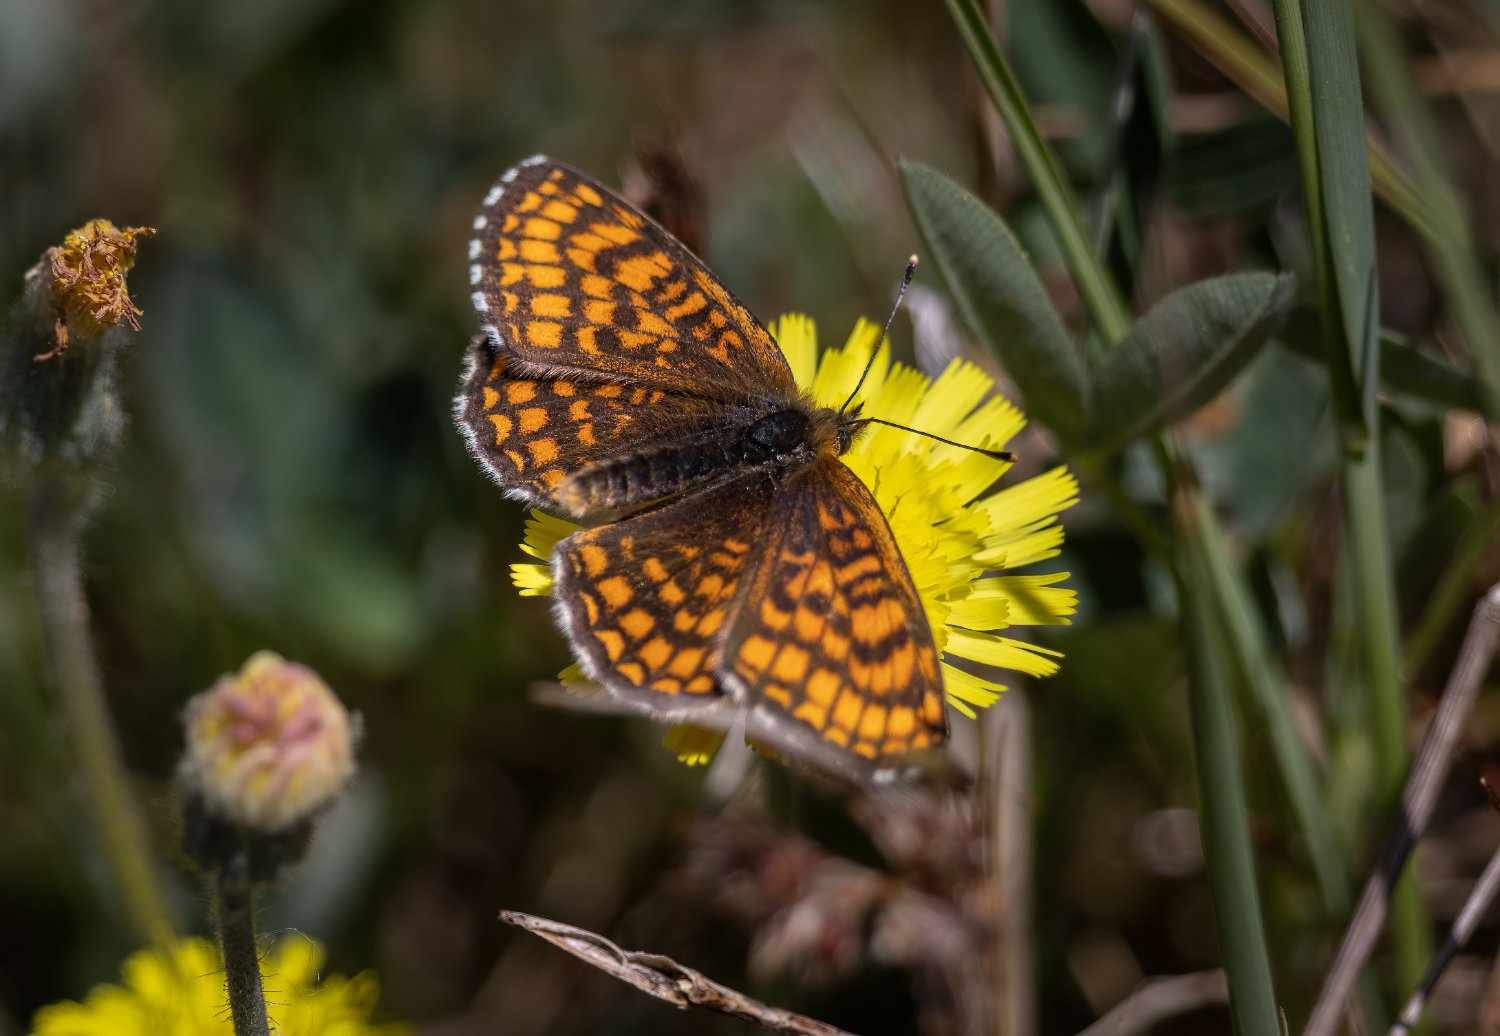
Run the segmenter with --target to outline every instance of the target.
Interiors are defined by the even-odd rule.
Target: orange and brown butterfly
[[[561,541],[552,559],[558,618],[590,679],[662,717],[690,719],[696,710],[732,702],[750,739],[835,772],[864,777],[901,768],[917,751],[941,746],[947,737],[943,681],[929,621],[885,517],[868,489],[840,459],[866,427],[858,413],[817,406],[798,386],[772,335],[690,251],[627,203],[577,170],[538,156],[506,172],[482,202],[470,248],[472,297],[485,334],[473,343],[454,414],[476,460],[505,491],[539,508],[598,523]]]

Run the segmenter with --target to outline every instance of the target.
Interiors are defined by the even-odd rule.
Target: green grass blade
[[[1254,607],[1231,562],[1211,507],[1201,497],[1198,502],[1198,519],[1203,529],[1203,570],[1214,585],[1222,620],[1231,633],[1227,640],[1238,667],[1266,721],[1268,735],[1297,825],[1312,864],[1330,918],[1345,919],[1352,903],[1349,882],[1319,782],[1319,775],[1292,715],[1283,677],[1273,669],[1270,659],[1272,654]]]
[[[1008,131],[1022,163],[1026,166],[1081,296],[1101,337],[1111,344],[1123,336],[1129,325],[1129,314],[1117,288],[1094,251],[1073,193],[1048,145],[1041,136],[1018,83],[975,0],[946,0],[949,11],[985,88]]]
[[[1234,710],[1231,653],[1212,593],[1214,582],[1207,570],[1198,505],[1190,499],[1178,499],[1183,551],[1179,589],[1188,642],[1189,680],[1193,732],[1201,798],[1201,835],[1209,876],[1220,951],[1229,987],[1230,1011],[1236,1033],[1246,1036],[1279,1032],[1278,1011],[1261,917],[1254,856],[1247,818],[1241,751]]]
[[[1351,13],[1343,2],[1274,0],[1290,109],[1318,277],[1326,356],[1345,458],[1342,471],[1344,544],[1357,623],[1354,631],[1368,695],[1375,753],[1377,800],[1383,812],[1395,807],[1409,759],[1404,735],[1405,697],[1399,670],[1393,563],[1388,542],[1375,401],[1380,378],[1373,207],[1365,139],[1365,124]],[[1414,889],[1401,889],[1393,916],[1400,980],[1407,987],[1419,979],[1429,942]]]
[[[1483,389],[1475,377],[1394,331],[1383,329],[1380,336],[1380,372],[1383,391],[1392,397],[1419,399],[1453,409],[1479,411],[1485,407]],[[1287,351],[1322,365],[1324,358],[1322,332],[1316,312],[1310,309],[1293,310],[1276,338]]]
[[[1477,569],[1489,549],[1500,537],[1500,495],[1481,507],[1457,544],[1437,583],[1429,595],[1420,620],[1406,640],[1404,658],[1407,673],[1414,676],[1427,664],[1453,620],[1472,599],[1472,587]]]
[[[1277,0],[1276,7],[1294,136],[1296,140],[1319,279],[1335,413],[1345,435],[1344,449],[1357,454],[1367,446],[1374,424],[1375,393],[1378,386],[1378,316],[1371,180],[1365,145],[1364,114],[1350,15],[1344,3],[1302,3],[1298,0]]]
[[[1484,388],[1484,408],[1493,421],[1500,421],[1500,326],[1469,225],[1451,180],[1438,157],[1443,150],[1430,114],[1390,26],[1388,11],[1378,2],[1364,2],[1360,8],[1360,41],[1371,67],[1368,79],[1411,168],[1410,176],[1395,164],[1377,138],[1365,132],[1369,170],[1375,193],[1418,233],[1432,269],[1473,352]],[[1298,98],[1289,98],[1275,60],[1228,21],[1196,0],[1147,0],[1151,7],[1240,87],[1276,115],[1286,120]],[[1305,44],[1287,48],[1289,38],[1301,35],[1302,25],[1287,23],[1283,30],[1283,57],[1305,62]],[[1305,76],[1305,68],[1286,70],[1287,77]]]

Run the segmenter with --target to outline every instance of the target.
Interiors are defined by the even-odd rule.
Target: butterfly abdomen
[[[711,438],[671,446],[593,465],[566,480],[558,490],[559,499],[568,510],[580,514],[599,510],[624,508],[680,492],[734,466],[735,456],[730,444]]]
[[[600,510],[625,508],[680,493],[732,472],[759,469],[796,469],[809,465],[815,455],[818,422],[814,414],[801,407],[787,407],[739,424],[719,426],[627,457],[592,465],[565,481],[558,489],[559,502],[578,515]]]

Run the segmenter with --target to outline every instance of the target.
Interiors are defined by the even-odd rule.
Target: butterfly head
[[[841,411],[828,411],[834,418],[836,422],[835,439],[836,451],[839,456],[847,453],[868,426],[869,422],[860,418],[864,403],[857,403]]]
[[[850,450],[869,422],[860,418],[860,404],[844,411],[818,406],[807,396],[796,404],[762,418],[751,428],[747,437],[753,441],[762,441],[767,450],[783,462],[798,468],[807,466],[824,456],[841,456]],[[778,436],[781,441],[771,442],[770,436]]]

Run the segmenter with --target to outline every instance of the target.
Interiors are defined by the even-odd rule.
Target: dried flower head
[[[86,499],[97,483],[99,471],[122,443],[128,420],[117,390],[126,329],[140,331],[139,309],[132,303],[125,278],[135,259],[139,239],[155,232],[150,228],[120,228],[101,218],[67,234],[61,244],[47,249],[26,275],[22,298],[0,325],[0,474],[28,480],[42,473],[66,479]]]
[[[142,227],[120,229],[108,220],[96,219],[69,233],[61,245],[49,250],[46,258],[51,276],[50,295],[55,314],[56,344],[52,350],[33,357],[38,362],[54,358],[67,350],[72,335],[91,338],[111,326],[126,325],[138,333],[142,328],[137,318],[142,311],[133,304],[127,289],[126,274],[134,263],[138,238],[155,234],[154,228]]]
[[[265,650],[252,656],[238,673],[222,677],[212,688],[189,701],[186,715],[187,749],[181,770],[187,791],[201,798],[207,811],[232,824],[259,832],[276,833],[307,819],[334,801],[354,771],[354,730],[349,713],[315,671]]]

